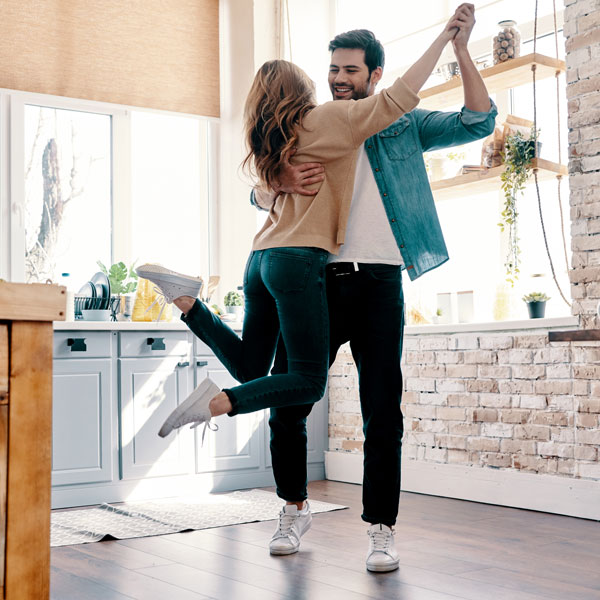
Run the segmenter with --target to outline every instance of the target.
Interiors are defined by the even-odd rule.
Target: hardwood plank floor
[[[268,554],[268,543],[274,528],[274,522],[260,522],[163,536],[77,545],[51,549],[51,600],[206,600],[369,600],[600,600],[600,523],[554,515],[403,492],[396,536],[401,565],[399,570],[388,574],[368,574],[364,562],[368,541],[365,524],[361,520],[361,486],[323,480],[309,484],[311,498],[348,505],[350,509],[314,515],[311,530],[304,536],[299,554],[274,558]]]

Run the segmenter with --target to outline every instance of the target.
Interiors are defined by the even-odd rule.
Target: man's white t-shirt
[[[337,255],[330,254],[328,262],[345,262],[378,263],[394,265],[402,265],[403,261],[389,222],[386,213],[364,146],[361,145],[358,154],[353,195],[346,230],[345,241]]]

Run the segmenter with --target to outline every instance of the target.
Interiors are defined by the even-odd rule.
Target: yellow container
[[[139,278],[132,316],[132,321],[152,322],[153,321],[171,321],[173,317],[171,304],[166,304],[164,298],[157,291],[155,284],[148,280],[143,278]]]

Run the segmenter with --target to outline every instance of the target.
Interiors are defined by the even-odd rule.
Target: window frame
[[[131,233],[133,226],[132,182],[131,178],[132,148],[130,117],[133,111],[193,118],[200,121],[201,142],[206,151],[207,158],[199,167],[200,177],[207,179],[203,194],[197,201],[207,203],[206,234],[209,271],[215,263],[214,245],[210,240],[215,212],[216,182],[216,163],[214,159],[219,119],[208,117],[92,101],[0,88],[0,279],[16,282],[25,282],[25,232],[24,211],[25,183],[23,175],[25,167],[24,138],[24,113],[26,104],[105,115],[111,117],[111,261],[118,259],[130,264],[132,260]]]

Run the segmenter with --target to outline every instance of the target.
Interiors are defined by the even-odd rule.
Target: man
[[[415,109],[378,134],[367,140],[358,153],[354,190],[344,244],[338,256],[331,256],[327,269],[327,290],[330,318],[330,365],[334,362],[339,347],[348,341],[357,367],[364,436],[363,520],[369,523],[370,542],[366,565],[368,570],[379,572],[397,570],[399,561],[393,540],[399,502],[403,422],[401,410],[402,378],[400,367],[404,321],[404,309],[401,270],[405,269],[412,281],[447,261],[448,255],[429,184],[422,152],[458,145],[485,137],[492,132],[497,111],[467,50],[467,43],[475,21],[473,4],[462,4],[454,14],[462,22],[452,42],[463,80],[464,106],[460,112],[441,112]],[[272,460],[278,495],[286,502],[270,546],[271,554],[290,554],[299,550],[301,535],[310,527],[311,517],[307,501],[306,450],[306,419],[311,409],[309,405],[272,409],[270,419]],[[334,100],[352,100],[372,95],[383,74],[384,49],[369,30],[354,30],[336,36],[330,43],[331,58],[329,85]],[[322,167],[314,163],[295,166],[282,166],[280,191],[310,195],[316,194],[315,184],[323,179]],[[268,208],[275,195],[255,190],[251,199],[259,208]],[[279,347],[272,373],[286,372],[285,348]]]

